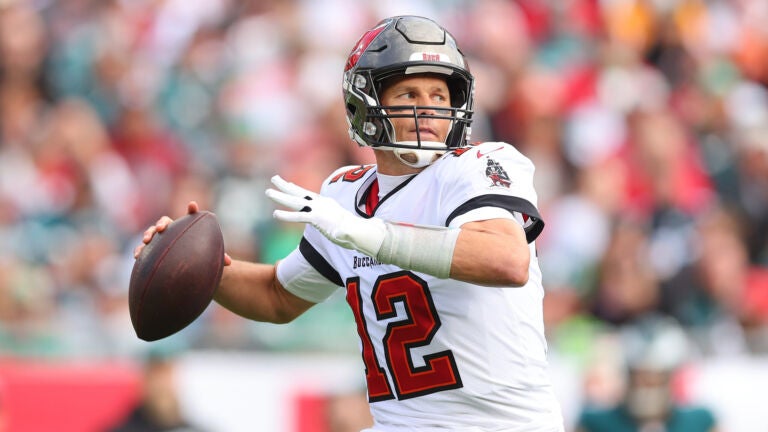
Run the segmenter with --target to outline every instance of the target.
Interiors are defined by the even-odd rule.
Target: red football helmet
[[[452,35],[432,20],[415,16],[398,16],[385,19],[363,35],[349,55],[345,68],[343,80],[343,90],[350,135],[359,145],[380,148],[441,151],[468,145],[473,112],[473,77],[463,54],[458,48]],[[415,106],[394,114],[388,113],[388,107],[380,105],[381,84],[389,78],[419,73],[444,74],[450,94],[451,108]],[[451,120],[451,127],[445,143],[421,141],[397,142],[390,118],[411,116],[416,123],[419,117]],[[429,109],[437,114],[418,114]]]

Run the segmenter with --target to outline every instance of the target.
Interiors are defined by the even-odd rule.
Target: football
[[[214,212],[198,211],[175,220],[162,232],[156,233],[134,262],[129,285],[129,312],[134,329],[138,337],[146,341],[152,341],[164,338],[180,331],[200,316],[211,302],[222,276],[224,264],[224,243],[221,229]]]

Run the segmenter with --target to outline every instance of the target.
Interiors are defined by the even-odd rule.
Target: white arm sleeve
[[[331,282],[316,270],[305,258],[297,248],[284,259],[278,262],[276,270],[277,278],[285,289],[300,298],[315,303],[319,303],[324,301],[340,287]]]

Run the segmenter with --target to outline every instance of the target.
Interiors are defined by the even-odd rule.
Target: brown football
[[[215,215],[204,210],[175,219],[162,233],[156,233],[150,243],[145,246],[134,263],[129,284],[129,310],[132,323],[138,337],[148,342],[164,338],[180,331],[201,315],[210,303],[221,279],[224,265],[224,245],[222,232]]]

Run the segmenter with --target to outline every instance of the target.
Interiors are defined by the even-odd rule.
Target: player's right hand
[[[138,258],[138,257],[145,246],[150,243],[155,234],[158,233],[163,232],[173,220],[173,219],[168,216],[162,216],[156,223],[148,228],[144,231],[141,244],[134,249],[134,259]],[[199,211],[199,205],[194,201],[189,201],[187,208],[187,214],[193,214]],[[224,264],[226,266],[230,265],[232,261],[230,256],[225,253]]]

